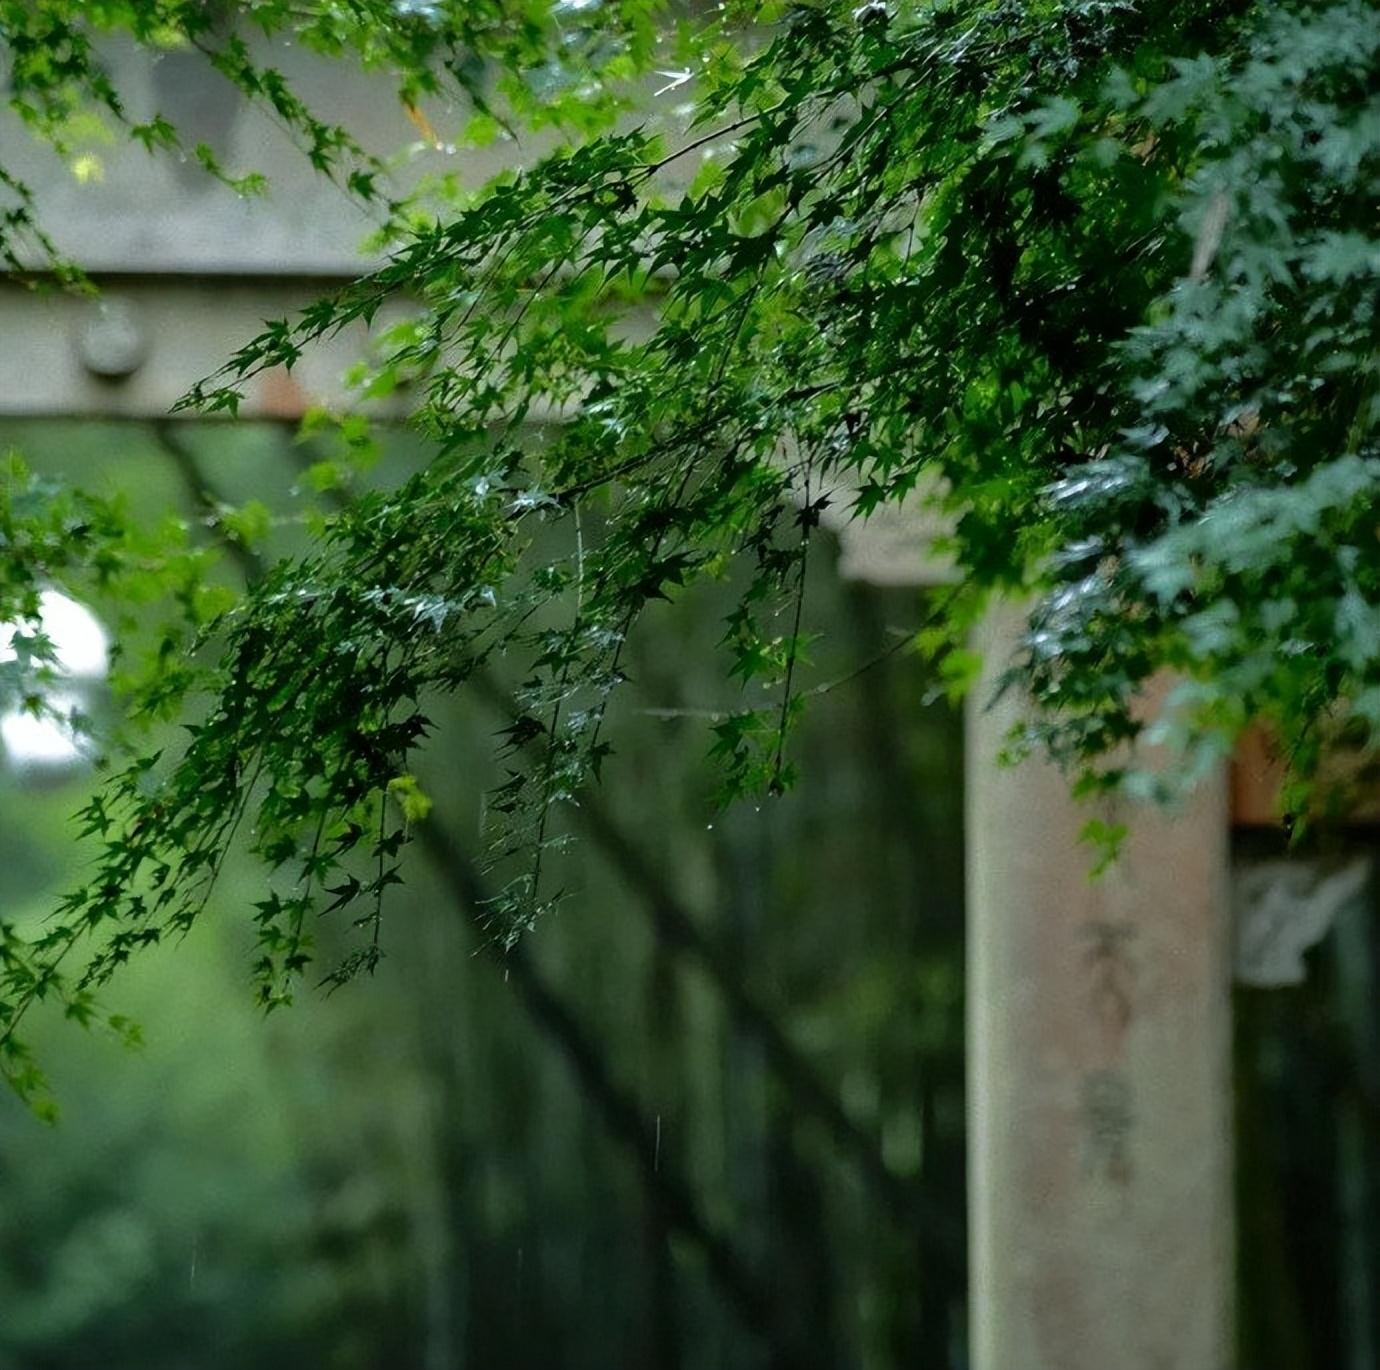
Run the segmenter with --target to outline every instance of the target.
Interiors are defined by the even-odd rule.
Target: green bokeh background
[[[51,1130],[0,1100],[0,1370],[226,1370],[230,1367],[590,1367],[936,1367],[961,1364],[963,1317],[961,729],[914,659],[897,655],[816,699],[800,741],[803,785],[784,801],[717,812],[703,711],[729,705],[716,652],[724,604],[713,589],[662,609],[635,642],[596,837],[586,833],[562,867],[567,903],[523,943],[520,977],[485,952],[444,865],[475,848],[498,711],[479,699],[438,702],[441,730],[416,767],[435,800],[441,864],[418,849],[386,911],[386,960],[376,977],[264,1019],[250,1002],[250,910],[264,876],[247,862],[231,862],[204,921],[184,945],[160,948],[109,991],[111,1003],[141,1021],[147,1044],[139,1053],[57,1021],[40,1022],[36,1036],[64,1112]],[[103,489],[123,488],[144,516],[197,511],[189,468],[226,500],[262,499],[277,515],[269,553],[299,546],[309,497],[299,488],[306,451],[279,425],[43,423],[5,424],[0,436],[37,466]],[[0,899],[6,917],[37,920],[79,869],[69,821],[87,781],[36,785],[10,772],[0,779]],[[810,614],[825,634],[813,680],[844,676],[921,621],[920,594],[844,584],[829,550],[813,560]],[[710,971],[650,916],[660,900],[689,915],[714,957]],[[418,459],[410,438],[392,434],[375,480],[393,479]],[[961,1235],[946,1248],[897,1196],[926,1204]],[[808,1097],[816,1088],[854,1134],[846,1142]],[[731,1009],[746,995],[768,1026]],[[347,931],[322,924],[325,955]]]

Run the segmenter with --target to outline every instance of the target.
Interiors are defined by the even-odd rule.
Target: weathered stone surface
[[[992,761],[1020,706],[1013,694],[989,710],[980,689],[968,713],[970,1227],[975,1370],[1223,1370],[1231,1364],[1232,1215],[1227,807],[1222,783],[1206,785],[1188,810],[1175,816],[1137,808],[1119,864],[1094,883],[1078,832],[1092,812],[1069,801],[1066,777],[1041,760],[999,770]],[[989,679],[1010,653],[1018,620],[1009,612],[990,623],[982,639]]]
[[[132,279],[109,282],[101,302],[0,284],[0,415],[162,417],[191,384],[215,371],[238,348],[261,330],[264,320],[289,314],[318,295],[320,282],[218,280],[207,282],[177,278],[161,280]],[[344,401],[344,371],[368,352],[365,331],[355,328],[308,350],[291,375],[273,372],[250,382],[243,412],[247,416],[295,418],[310,404]]]
[[[9,111],[0,109],[0,140],[7,169],[34,187],[42,221],[63,250],[93,273],[151,273],[314,276],[351,275],[361,268],[361,245],[374,225],[339,188],[313,170],[285,131],[259,108],[250,106],[198,51],[170,52],[161,56],[117,46],[108,53],[108,64],[135,120],[160,112],[178,125],[188,146],[205,141],[233,174],[261,171],[270,181],[267,196],[243,198],[210,177],[198,164],[167,155],[151,156],[138,145],[119,138],[91,146],[85,180],[75,177],[52,151],[34,141]],[[456,169],[457,158],[423,146],[386,75],[341,78],[341,67],[296,49],[277,48],[262,55],[284,71],[295,89],[320,116],[344,121],[368,150],[389,156],[413,143],[419,155],[400,175]],[[512,160],[512,150],[500,144],[482,154],[465,153],[463,172],[477,181]],[[460,112],[434,110],[438,133],[459,126]]]
[[[936,542],[950,530],[949,520],[927,502],[927,492],[922,489],[898,505],[883,505],[864,520],[851,515],[852,491],[840,489],[824,512],[822,523],[838,535],[840,544],[839,573],[846,578],[885,586],[934,585],[952,581],[957,573],[951,559],[936,550]]]
[[[205,143],[233,176],[257,171],[269,180],[266,195],[242,197],[210,176],[198,163],[169,154],[149,155],[140,145],[118,136],[83,149],[85,175],[79,179],[49,148],[34,141],[14,115],[0,106],[0,141],[6,168],[36,190],[41,221],[63,251],[93,274],[127,274],[321,277],[357,275],[365,261],[361,248],[378,224],[341,187],[314,171],[287,131],[258,104],[251,104],[195,50],[154,53],[119,44],[103,54],[133,122],[160,112],[180,130],[185,146]],[[529,163],[552,145],[553,135],[525,135],[520,143],[503,135],[487,148],[458,148],[448,140],[458,138],[472,111],[432,96],[416,121],[398,98],[396,83],[386,72],[367,73],[294,46],[250,42],[259,60],[280,70],[293,90],[319,118],[345,126],[364,149],[389,161],[396,191],[411,188],[422,175],[454,175],[462,185],[477,186],[505,169]],[[660,130],[670,146],[690,136],[683,93],[651,85],[636,121]],[[699,165],[698,153],[670,166],[659,181],[670,194],[689,181]]]

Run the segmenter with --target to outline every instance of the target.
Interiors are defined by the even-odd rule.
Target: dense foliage
[[[261,997],[278,1003],[310,960],[310,911],[354,908],[363,939],[333,979],[375,964],[383,893],[426,802],[409,769],[434,694],[463,689],[500,654],[525,672],[504,746],[510,777],[490,798],[495,936],[511,938],[558,895],[547,854],[564,839],[560,811],[600,774],[627,641],[647,605],[709,578],[739,576],[742,592],[725,630],[725,664],[745,703],[713,725],[729,795],[790,785],[789,735],[805,694],[810,615],[804,592],[813,533],[831,502],[867,514],[918,492],[950,510],[959,583],[941,594],[920,645],[942,653],[956,689],[973,674],[964,636],[992,591],[1035,595],[1028,637],[1009,675],[1033,700],[1021,746],[1038,743],[1069,764],[1080,790],[1171,791],[1221,755],[1248,720],[1272,721],[1302,786],[1336,736],[1364,743],[1380,716],[1376,534],[1376,311],[1380,248],[1371,223],[1380,169],[1380,18],[1373,4],[1039,0],[762,4],[675,16],[649,3],[249,3],[213,21],[199,3],[0,6],[18,104],[53,139],[92,106],[123,117],[89,46],[99,28],[128,28],[141,42],[190,42],[297,131],[313,161],[379,210],[385,266],[251,342],[186,404],[233,413],[242,382],[398,296],[417,302],[414,317],[384,333],[366,396],[409,384],[435,460],[404,487],[342,505],[309,558],[282,563],[227,610],[183,587],[180,626],[158,669],[133,673],[135,714],[196,713],[185,751],[117,766],[84,817],[101,845],[93,872],[34,943],[8,934],[0,987],[13,1078],[37,1086],[13,1029],[30,1001],[55,994],[86,1017],[91,995],[136,948],[191,925],[237,831],[277,873],[258,908]],[[238,36],[254,26],[398,72],[405,101],[457,83],[476,110],[465,137],[548,123],[566,142],[481,189],[431,183],[403,198],[345,132],[319,124]],[[16,613],[44,580],[110,580],[129,533],[110,512],[17,482],[3,515],[11,544],[35,549],[6,569]],[[1166,665],[1185,677],[1157,728],[1179,740],[1183,764],[1154,778],[1127,762],[1140,686]],[[19,261],[36,228],[25,189],[16,186],[9,248]],[[128,130],[157,148],[177,135],[158,120]]]
[[[698,1370],[757,1370],[771,1356],[795,1370],[949,1363],[962,1326],[962,797],[946,782],[961,758],[961,722],[943,702],[916,710],[930,670],[901,655],[813,702],[794,741],[804,781],[789,802],[705,818],[717,779],[698,720],[665,713],[715,697],[726,585],[653,615],[628,647],[629,687],[621,693],[617,779],[580,806],[580,840],[560,862],[573,906],[507,953],[478,928],[484,884],[459,878],[495,768],[489,751],[505,709],[468,691],[429,710],[438,728],[416,771],[435,807],[389,900],[385,974],[263,1022],[245,989],[246,906],[261,896],[262,873],[245,851],[231,852],[194,938],[138,958],[110,994],[145,1030],[137,1058],[101,1033],[75,1034],[45,1011],[24,1024],[61,1099],[63,1126],[52,1133],[14,1107],[0,1107],[0,1370],[184,1370],[189,1346],[202,1370],[485,1366],[540,1370],[558,1347],[563,1370],[604,1370],[610,1363]],[[232,504],[257,497],[273,516],[260,553],[289,556],[308,542],[297,478],[312,449],[277,422],[147,423],[0,419],[0,444],[20,445],[37,471],[79,471],[88,484],[127,490],[130,517],[200,516],[200,491]],[[20,926],[39,923],[80,865],[68,819],[96,778],[80,770],[39,783],[0,770],[0,902]],[[845,582],[821,543],[809,581],[820,669],[841,673],[915,619],[917,594]],[[370,480],[396,481],[427,458],[423,443],[390,428]],[[317,955],[326,966],[350,949],[351,927],[334,916],[313,921]]]

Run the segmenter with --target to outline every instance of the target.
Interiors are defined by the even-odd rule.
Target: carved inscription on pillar
[[[1096,1064],[1083,1072],[1080,1105],[1085,1147],[1085,1168],[1091,1175],[1117,1185],[1127,1185],[1133,1174],[1132,1133],[1135,1120],[1134,1089],[1125,1064],[1126,1036],[1134,1015],[1135,968],[1131,952],[1136,930],[1131,921],[1096,918],[1082,923],[1081,969],[1087,978],[1087,1007],[1092,1023]]]

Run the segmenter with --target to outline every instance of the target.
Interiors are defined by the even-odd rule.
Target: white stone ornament
[[[78,339],[78,348],[83,365],[94,375],[110,380],[122,379],[133,374],[147,358],[149,345],[147,332],[137,311],[130,302],[116,298],[106,297],[95,302],[81,327]]]
[[[1372,864],[1369,856],[1358,856],[1343,864],[1308,859],[1270,860],[1236,867],[1233,880],[1233,902],[1236,980],[1243,985],[1270,988],[1302,984],[1306,977],[1304,953],[1323,939],[1342,910],[1362,895],[1371,878]]]

